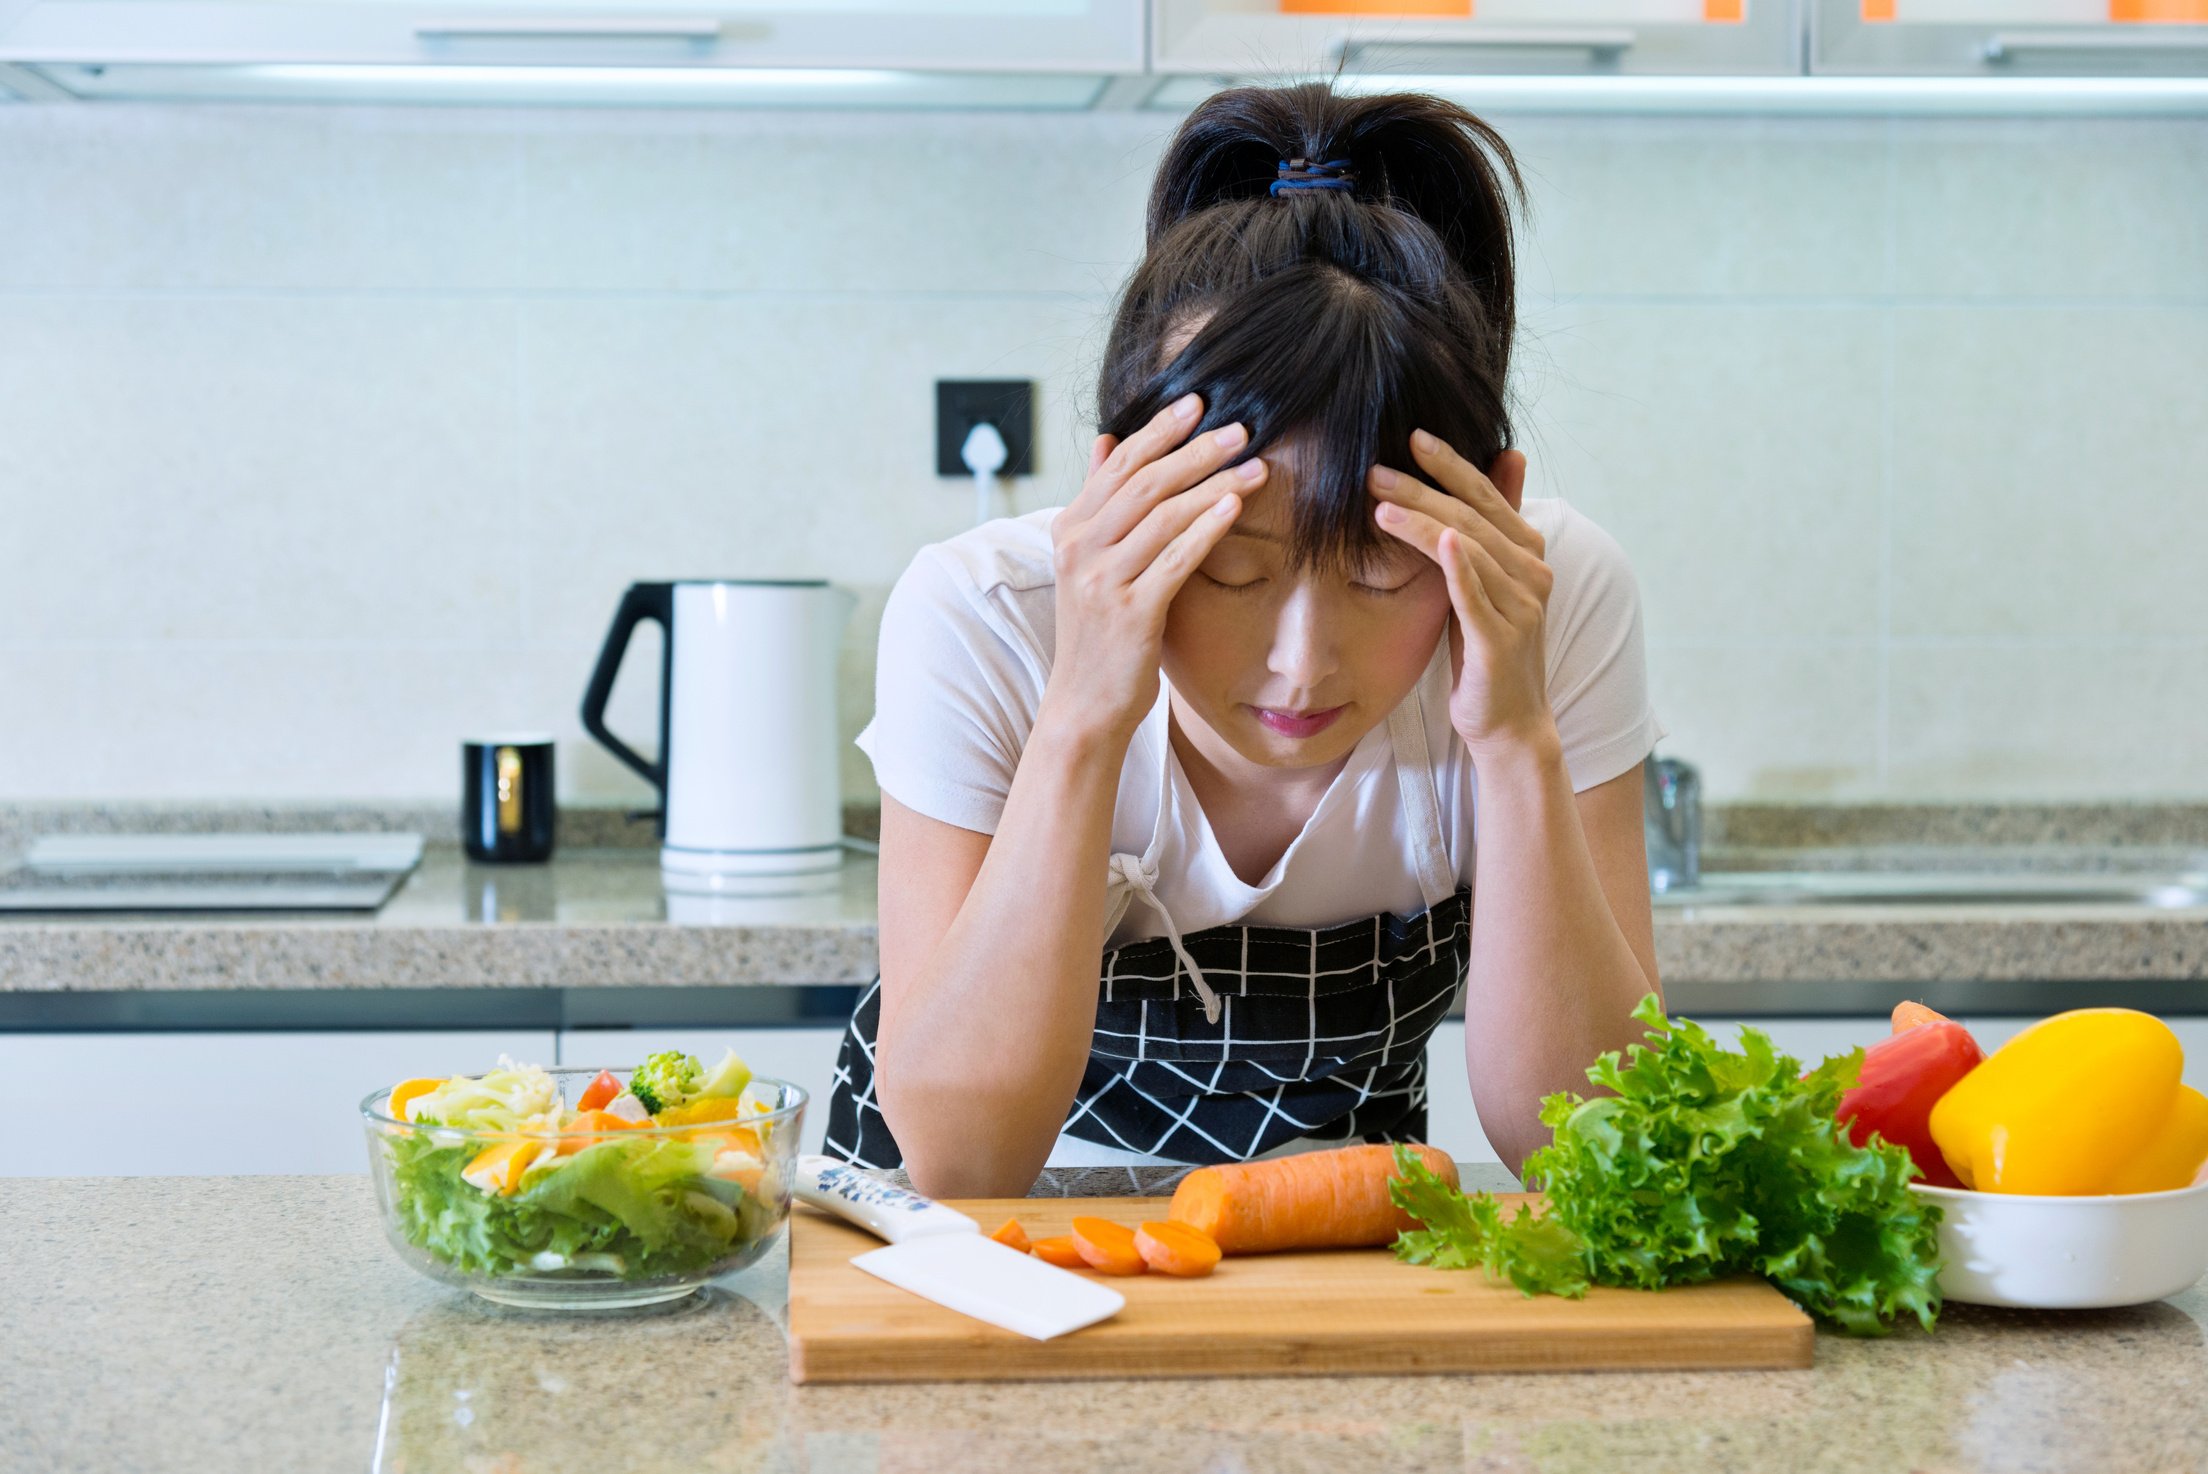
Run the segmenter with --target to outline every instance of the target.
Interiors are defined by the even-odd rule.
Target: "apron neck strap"
[[[1388,726],[1401,798],[1409,828],[1419,881],[1426,905],[1430,908],[1455,893],[1456,876],[1448,860],[1438,791],[1428,745],[1425,689],[1437,667],[1447,670],[1448,644],[1446,633],[1412,691],[1389,715]]]

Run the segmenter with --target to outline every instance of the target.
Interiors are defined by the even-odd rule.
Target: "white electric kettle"
[[[843,628],[855,600],[822,580],[686,580],[635,584],[623,596],[584,696],[581,718],[587,731],[661,792],[662,879],[670,890],[710,893],[745,889],[744,877],[802,875],[836,870],[840,863],[842,830],[836,666]],[[658,761],[647,761],[605,726],[605,708],[634,629],[646,620],[660,623],[664,635]]]

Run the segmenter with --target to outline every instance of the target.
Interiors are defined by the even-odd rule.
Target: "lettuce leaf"
[[[1546,1194],[1546,1212],[1520,1211],[1506,1222],[1494,1197],[1459,1193],[1401,1148],[1391,1197],[1423,1226],[1400,1235],[1395,1250],[1405,1260],[1448,1268],[1480,1268],[1528,1293],[1583,1294],[1590,1283],[1655,1289],[1749,1272],[1763,1275],[1803,1307],[1854,1334],[1880,1335],[1905,1316],[1930,1329],[1939,1313],[1937,1207],[1907,1190],[1912,1168],[1905,1150],[1878,1140],[1858,1148],[1833,1118],[1838,1098],[1854,1081],[1861,1051],[1828,1061],[1807,1074],[1758,1030],[1744,1029],[1739,1051],[1724,1050],[1692,1021],[1667,1019],[1651,994],[1634,1011],[1650,1042],[1600,1056],[1587,1073],[1592,1085],[1611,1093],[1588,1098],[1567,1092],[1548,1097],[1540,1114],[1553,1139],[1528,1159],[1524,1176]]]
[[[773,1213],[752,1205],[739,1185],[708,1176],[715,1152],[707,1145],[664,1139],[602,1142],[526,1177],[521,1192],[510,1197],[484,1191],[463,1180],[459,1174],[481,1143],[440,1144],[434,1131],[417,1131],[387,1140],[395,1220],[405,1240],[462,1272],[493,1276],[535,1272],[585,1254],[609,1256],[624,1278],[638,1279],[700,1270],[772,1227]]]

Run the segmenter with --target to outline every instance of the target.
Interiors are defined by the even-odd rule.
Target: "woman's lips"
[[[1252,707],[1259,721],[1276,733],[1293,738],[1307,738],[1323,730],[1334,722],[1346,708],[1345,704],[1327,708],[1295,711]]]

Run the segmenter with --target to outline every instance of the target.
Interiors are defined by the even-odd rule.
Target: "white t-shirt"
[[[1055,582],[1048,510],[987,523],[920,551],[887,600],[879,648],[876,713],[857,741],[872,760],[881,790],[919,814],[965,829],[994,834],[1049,674],[1054,649]],[[1287,852],[1258,885],[1241,881],[1220,850],[1167,740],[1167,701],[1161,698],[1137,731],[1123,767],[1113,823],[1113,854],[1156,857],[1155,894],[1182,934],[1229,922],[1321,928],[1381,913],[1415,915],[1425,906],[1386,722],[1366,733]],[[1522,513],[1542,535],[1554,578],[1546,618],[1548,692],[1573,789],[1584,790],[1638,766],[1665,731],[1649,703],[1637,582],[1621,548],[1606,532],[1563,500],[1531,498]],[[1477,823],[1475,773],[1447,718],[1448,663],[1433,661],[1412,700],[1422,698],[1447,855],[1461,885],[1471,884]],[[1114,947],[1165,934],[1155,910],[1139,904],[1124,908],[1104,945]]]

